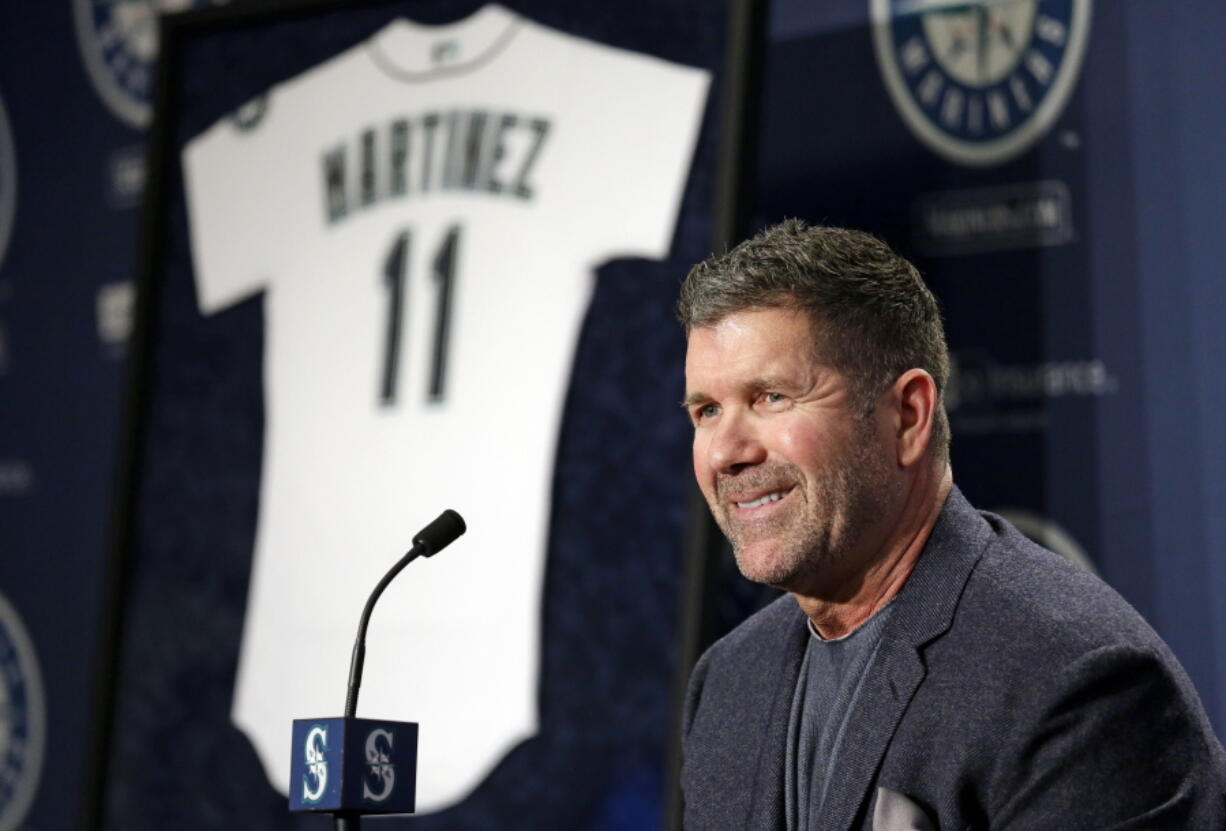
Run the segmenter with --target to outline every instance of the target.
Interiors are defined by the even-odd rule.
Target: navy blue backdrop
[[[1071,552],[1078,550],[1156,626],[1189,669],[1221,736],[1226,731],[1226,557],[1226,395],[1217,358],[1226,351],[1224,250],[1226,108],[1218,89],[1226,64],[1218,42],[1226,26],[1226,8],[1211,0],[1095,2],[1082,65],[1068,100],[1032,148],[1003,163],[972,167],[945,160],[914,134],[890,97],[874,51],[869,0],[776,0],[772,13],[757,205],[759,225],[789,213],[876,229],[917,260],[944,303],[959,371],[953,407],[955,476],[982,507],[1007,508]],[[113,667],[96,663],[105,574],[148,114],[148,77],[157,46],[148,39],[148,5],[101,0],[0,3],[0,591],[32,641],[45,701],[43,754],[38,765],[6,739],[3,774],[34,789],[33,804],[18,813],[13,789],[0,794],[0,827],[69,828],[81,814],[95,681],[109,682]],[[613,520],[648,524],[623,547],[678,539],[684,508],[685,430],[672,413],[682,347],[667,318],[674,272],[661,275],[621,264],[633,277],[601,275],[580,358],[619,378],[635,378],[650,364],[658,374],[623,397],[576,388],[570,406],[588,408],[613,435],[632,423],[658,422],[646,443],[616,448],[628,458],[648,447],[659,456],[649,472],[599,460],[574,431],[566,434],[566,476],[653,491],[651,512],[604,505],[598,514],[575,493],[559,492],[574,519],[553,529],[555,540],[578,540]],[[233,657],[203,638],[168,656],[167,667],[198,663],[177,684],[135,694],[169,704],[183,734],[154,725],[144,760],[183,753],[180,771],[209,771],[204,824],[225,825],[227,806],[250,803],[267,824],[281,822],[278,804],[245,788],[251,759],[203,734],[211,728],[191,708],[214,717],[228,706],[215,679]],[[678,553],[628,572],[618,550],[601,547],[590,572],[577,560],[558,560],[553,581],[605,581],[609,604],[629,614],[669,616]],[[602,718],[633,718],[635,736],[656,738],[665,725],[671,640],[602,625],[586,634],[617,655],[641,654],[639,698],[599,711]],[[659,758],[627,745],[599,762],[603,795],[590,803],[589,827],[637,827],[658,809]],[[568,12],[564,3],[523,5],[524,10],[563,28],[686,59],[686,42],[652,46],[650,27],[623,4],[594,4]],[[207,572],[200,552],[188,550],[174,581],[198,580],[177,610],[211,636],[235,638],[233,618],[209,616],[213,600],[241,593],[240,578]],[[559,684],[600,671],[572,640],[550,648]],[[742,583],[729,582],[719,610],[726,627],[760,597]],[[115,812],[143,788],[172,784],[153,765],[112,795]],[[247,480],[218,506],[236,527],[251,520]],[[678,236],[677,259],[705,254],[705,228],[687,225]],[[669,12],[668,26],[716,25],[697,1]],[[1003,203],[1028,233],[980,233]],[[258,397],[240,383],[212,405],[258,410]],[[224,341],[255,315],[250,307],[236,310],[211,337]],[[253,452],[251,427],[229,436],[225,459]],[[1050,234],[1024,222],[1027,206],[1055,212]],[[186,460],[169,457],[145,469],[150,483]],[[0,618],[0,659],[21,635]],[[30,669],[5,672],[32,694]],[[11,724],[38,715],[29,707],[4,714]],[[190,396],[202,394],[185,376],[170,380]],[[508,807],[486,801],[482,823]],[[690,206],[707,193],[695,183]]]
[[[3,743],[5,778],[36,785],[36,794],[24,821],[32,828],[54,829],[75,827],[87,765],[97,653],[124,369],[124,355],[140,194],[144,128],[117,114],[96,90],[114,75],[104,64],[91,74],[84,55],[100,49],[108,21],[75,14],[108,4],[59,1],[0,3],[0,100],[7,117],[14,167],[10,168],[0,152],[0,238],[8,230],[8,246],[0,239],[0,588],[28,629],[41,670],[46,730],[41,765],[23,764],[8,738]],[[26,811],[13,812],[12,790],[0,794],[0,828],[18,828]],[[16,710],[2,717],[19,724],[28,712]],[[113,56],[129,41],[112,34]]]

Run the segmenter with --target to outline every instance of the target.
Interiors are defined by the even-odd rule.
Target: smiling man
[[[913,266],[869,234],[789,220],[692,269],[677,309],[688,338],[685,405],[694,426],[694,468],[700,486],[746,577],[789,592],[709,649],[692,674],[685,715],[683,786],[688,829],[1173,829],[1226,829],[1226,756],[1183,669],[1152,629],[1107,585],[1029,541],[1000,518],[975,511],[953,484],[948,452],[949,430],[941,399],[950,368],[939,309]]]

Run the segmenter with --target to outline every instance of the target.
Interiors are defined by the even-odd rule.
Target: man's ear
[[[890,389],[892,400],[896,407],[896,445],[897,461],[901,467],[910,467],[924,457],[930,445],[939,401],[935,383],[931,375],[923,369],[913,368],[899,376]]]

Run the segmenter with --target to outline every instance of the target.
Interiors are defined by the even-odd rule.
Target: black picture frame
[[[257,787],[259,763],[227,718],[249,566],[223,553],[241,551],[255,524],[262,421],[258,352],[263,334],[260,302],[248,301],[205,325],[194,308],[179,155],[188,138],[269,88],[372,34],[395,15],[433,23],[460,19],[484,4],[473,0],[279,0],[245,3],[164,17],[140,247],[136,320],[102,640],[83,828],[318,828],[319,817],[291,817],[271,786]],[[671,319],[671,301],[688,265],[740,237],[748,222],[750,174],[765,4],[757,1],[650,0],[595,6],[552,0],[516,0],[505,5],[546,25],[601,42],[708,69],[716,76],[668,262],[616,261],[601,269],[575,361],[575,375],[604,378],[599,390],[572,384],[559,443],[546,596],[546,624],[570,633],[544,649],[545,670],[557,683],[541,682],[542,731],[552,746],[513,750],[515,772],[497,771],[462,806],[412,821],[424,828],[617,827],[617,817],[654,815],[679,828],[677,711],[689,667],[715,635],[714,596],[723,546],[689,480],[687,425],[658,391],[679,381],[683,341]],[[581,468],[593,477],[625,471],[625,453],[637,441],[646,451],[629,472],[646,484],[640,497],[669,507],[636,517],[634,500],[591,512],[564,482]],[[594,655],[588,605],[604,591],[645,619],[614,619]],[[567,691],[568,679],[585,678],[610,661],[623,680],[593,696]],[[594,418],[619,437],[629,425],[654,425],[609,446],[592,447],[589,428]],[[622,803],[582,807],[601,786],[622,788]],[[635,522],[619,541],[648,555],[628,565],[613,533]],[[602,553],[583,560],[572,553],[587,547]],[[587,783],[588,790],[558,779],[565,775]]]

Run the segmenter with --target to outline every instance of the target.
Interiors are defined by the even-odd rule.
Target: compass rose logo
[[[100,96],[116,116],[136,128],[146,127],[150,120],[153,75],[158,51],[158,15],[197,7],[220,4],[226,0],[74,0],[74,12],[78,41],[90,78]]]
[[[877,60],[893,102],[910,129],[930,149],[949,160],[969,166],[989,166],[1012,159],[1027,150],[1048,131],[1067,103],[1078,75],[1088,32],[1091,0],[870,0]]]
[[[4,596],[0,594],[0,831],[12,831],[20,826],[32,802],[40,777],[45,735],[45,713],[42,685],[33,645],[15,609]]]

